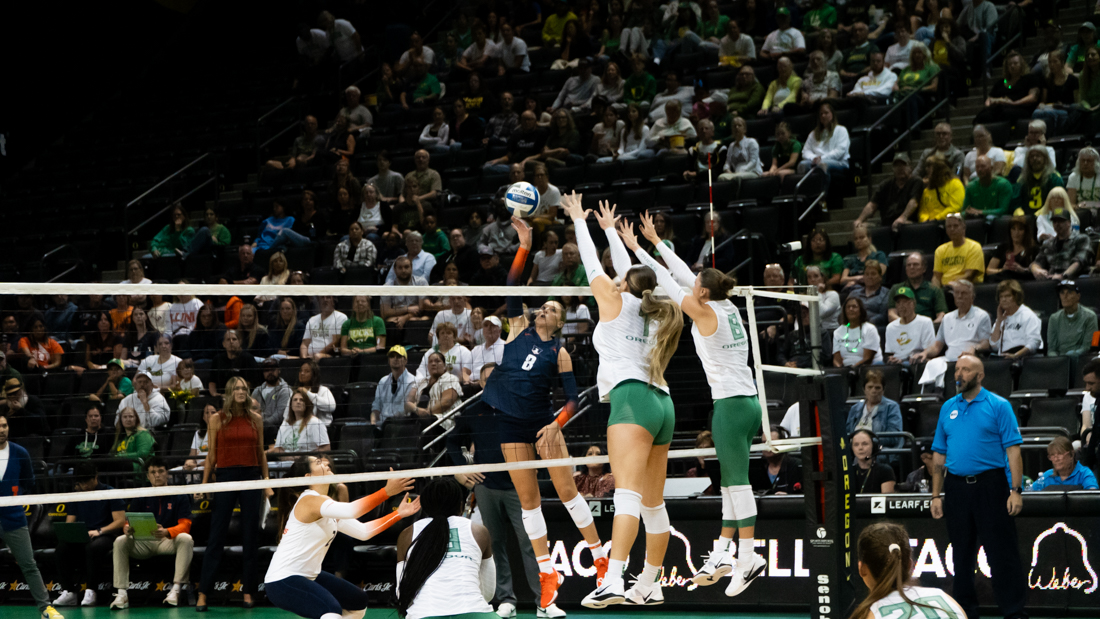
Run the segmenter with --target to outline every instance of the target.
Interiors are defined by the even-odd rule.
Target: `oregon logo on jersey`
[[[454,553],[461,552],[461,543],[458,529],[452,528],[449,531],[449,541],[447,551],[449,553]]]

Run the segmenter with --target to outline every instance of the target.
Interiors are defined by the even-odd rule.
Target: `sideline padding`
[[[99,500],[178,495],[182,492],[190,494],[201,494],[258,489],[307,486],[322,483],[348,483],[378,481],[400,478],[420,478],[462,474],[556,467],[573,467],[583,465],[609,463],[608,455],[519,462],[413,469],[408,470],[345,474],[322,477],[305,477],[184,485],[175,485],[83,492],[73,492],[5,497],[0,497],[0,507],[82,502]],[[820,444],[820,437],[784,439],[771,442],[771,450],[783,452]],[[669,459],[681,458],[716,457],[715,448],[669,451]],[[752,451],[762,451],[769,448],[765,443],[752,446]]]

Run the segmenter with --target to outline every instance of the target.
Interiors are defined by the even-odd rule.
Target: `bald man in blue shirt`
[[[962,354],[957,361],[955,375],[957,395],[944,403],[941,409],[933,444],[932,498],[931,509],[934,519],[946,518],[949,538],[953,548],[954,597],[972,619],[979,618],[978,598],[974,585],[975,562],[979,545],[984,546],[990,569],[994,596],[1005,619],[1028,618],[1025,608],[1027,585],[1018,550],[1016,525],[1013,519],[1022,509],[1022,480],[1021,437],[1014,412],[1007,400],[980,387],[985,373],[982,361],[970,354]],[[1011,483],[1005,475],[1006,460],[1011,473]]]

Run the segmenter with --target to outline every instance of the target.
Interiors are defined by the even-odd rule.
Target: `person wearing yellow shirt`
[[[799,102],[802,83],[802,79],[794,74],[792,61],[788,57],[784,56],[777,61],[777,77],[769,86],[766,92],[765,97],[758,115],[763,116],[770,114],[781,115],[785,105]]]
[[[566,23],[572,20],[576,20],[577,16],[569,9],[569,6],[565,0],[556,0],[554,13],[548,16],[543,26],[542,37],[544,44],[551,46],[558,46],[561,42],[562,36]]]
[[[933,157],[928,160],[926,167],[928,174],[926,185],[919,205],[918,218],[920,222],[943,220],[950,213],[962,212],[965,195],[965,188],[961,181],[956,177],[948,165],[941,159]]]
[[[966,225],[960,213],[953,213],[946,216],[945,227],[949,241],[936,249],[934,256],[933,286],[952,289],[956,281],[966,280],[978,285],[983,282],[985,267],[982,246],[977,242],[966,237]]]

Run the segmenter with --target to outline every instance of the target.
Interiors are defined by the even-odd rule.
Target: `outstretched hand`
[[[655,246],[659,244],[662,241],[656,231],[653,222],[652,216],[646,211],[641,217],[641,221],[640,228],[643,236]]]
[[[515,216],[511,217],[511,225],[516,231],[521,247],[527,250],[530,250],[532,245],[532,237],[531,228],[521,219]]]
[[[562,196],[561,205],[567,217],[571,220],[579,219],[586,220],[590,211],[582,208],[582,195],[575,192]]]
[[[618,232],[624,244],[629,251],[637,251],[640,247],[634,229],[633,223],[626,221],[620,221],[618,224]]]
[[[594,215],[602,230],[613,229],[619,219],[615,214],[616,205],[610,205],[607,200],[599,202],[599,211]]]
[[[414,500],[410,502],[408,499],[408,494],[406,494],[397,509],[397,513],[400,518],[407,518],[416,514],[420,511],[420,498],[418,497]]]
[[[415,481],[413,478],[395,478],[387,481],[385,488],[386,493],[390,498],[402,492],[406,492],[410,490],[414,487]]]

